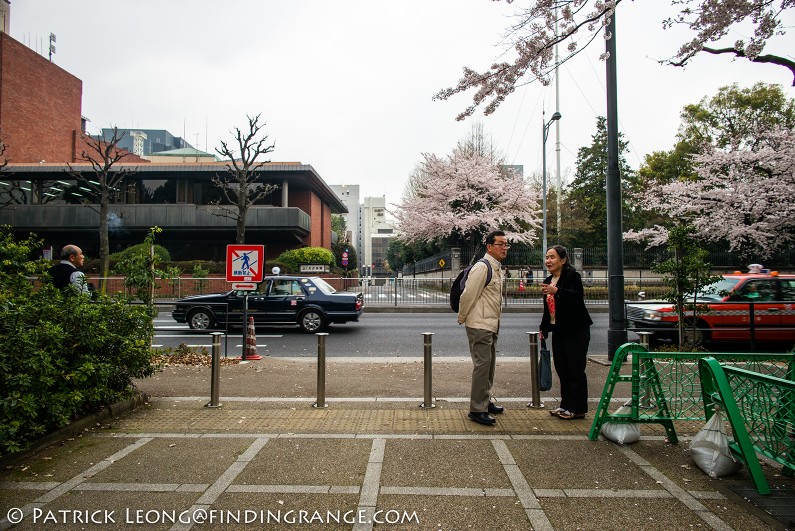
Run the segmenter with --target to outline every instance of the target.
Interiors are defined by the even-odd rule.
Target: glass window
[[[281,279],[277,279],[272,282],[270,294],[275,296],[298,295],[303,295],[303,292],[299,283],[295,280]]]
[[[781,284],[782,300],[790,302],[795,301],[795,279],[780,279]]]
[[[741,297],[744,300],[752,302],[766,302],[775,300],[775,283],[771,280],[750,280],[740,287],[738,293]]]

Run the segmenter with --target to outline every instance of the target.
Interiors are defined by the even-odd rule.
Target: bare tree
[[[131,153],[117,147],[126,133],[119,133],[118,128],[114,125],[112,137],[108,139],[101,136],[95,138],[85,134],[81,136],[85,147],[77,157],[79,161],[88,163],[91,167],[90,171],[83,172],[68,164],[67,172],[78,181],[79,185],[90,190],[90,195],[82,199],[83,203],[89,205],[95,211],[99,213],[100,223],[100,273],[103,278],[108,276],[109,270],[109,213],[112,196],[120,190],[123,180],[136,172],[135,168],[120,167],[116,165]],[[99,203],[98,211],[93,205]]]
[[[248,130],[244,131],[236,127],[231,133],[235,137],[236,149],[231,148],[222,140],[220,148],[216,148],[216,152],[226,160],[226,173],[213,177],[213,182],[220,190],[227,207],[218,202],[219,207],[214,214],[236,221],[236,243],[240,244],[245,243],[246,217],[249,208],[254,204],[279,188],[278,185],[264,183],[265,177],[260,170],[268,161],[257,160],[262,156],[275,150],[275,144],[268,144],[268,135],[262,131],[266,124],[259,123],[260,115],[248,116]],[[239,157],[235,156],[239,151]]]

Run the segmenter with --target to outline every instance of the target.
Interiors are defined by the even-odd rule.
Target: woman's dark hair
[[[555,250],[558,255],[561,259],[565,261],[562,268],[564,273],[574,269],[570,262],[567,251],[565,247],[561,245],[554,245],[550,246],[548,250]]]

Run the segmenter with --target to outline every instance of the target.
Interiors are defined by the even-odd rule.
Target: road
[[[424,350],[422,332],[432,332],[433,356],[456,357],[468,357],[469,353],[464,329],[456,323],[455,314],[451,313],[365,313],[359,322],[332,326],[327,330],[326,357],[400,357],[422,359]],[[286,357],[315,357],[317,353],[317,337],[294,328],[273,328],[257,327],[257,351],[259,355]],[[528,331],[537,331],[541,313],[508,313],[503,315],[497,355],[507,357],[526,356],[529,351]],[[193,331],[173,321],[168,313],[161,313],[155,321],[155,334],[153,345],[173,348],[182,343],[191,346],[204,346],[210,351],[212,341],[209,333]],[[607,355],[607,337],[608,317],[606,313],[593,313],[592,339],[590,349],[591,354]],[[236,329],[229,334],[228,345],[222,340],[222,352],[232,357],[240,356],[242,341],[241,330]],[[631,340],[637,337],[630,334]]]

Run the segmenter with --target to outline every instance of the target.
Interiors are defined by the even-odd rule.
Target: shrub
[[[119,252],[110,254],[110,259],[117,262],[128,260],[133,256],[142,255],[149,256],[150,250],[150,243],[145,242],[131,246]],[[159,263],[160,262],[167,262],[171,261],[170,252],[162,246],[155,244],[154,247],[154,253]]]
[[[277,259],[277,261],[283,263],[290,272],[297,273],[300,269],[300,264],[327,264],[332,267],[336,265],[333,253],[328,249],[317,247],[304,247],[283,252]]]
[[[23,451],[38,437],[64,426],[77,417],[95,412],[104,406],[130,396],[133,392],[132,379],[152,375],[151,350],[152,321],[144,306],[135,307],[105,296],[98,296],[95,300],[68,291],[62,292],[46,282],[37,290],[24,275],[43,274],[50,263],[45,261],[26,262],[31,251],[41,247],[41,243],[32,238],[15,244],[7,229],[0,229],[0,351],[0,455]]]

